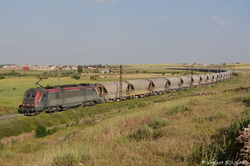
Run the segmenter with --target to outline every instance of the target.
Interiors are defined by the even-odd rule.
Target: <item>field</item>
[[[38,77],[47,77],[48,79],[43,80],[40,84],[44,86],[50,85],[51,86],[58,85],[58,83],[61,85],[67,84],[90,83],[96,83],[114,81],[119,81],[119,69],[114,66],[110,74],[102,74],[90,72],[83,73],[79,80],[72,79],[72,76],[78,72],[74,71],[61,71],[60,75],[62,76],[58,82],[58,71],[32,71],[10,70],[0,70],[0,74],[8,74],[5,79],[0,79],[0,114],[7,114],[17,112],[18,107],[22,101],[23,95],[27,89],[38,87],[34,84],[39,80]],[[169,65],[124,65],[124,69],[123,80],[135,79],[142,78],[150,78],[157,77],[155,78],[164,77],[169,77],[173,76],[172,73],[176,75],[184,75],[185,71],[181,71],[176,74],[174,70],[167,70],[166,67],[177,67],[179,66]],[[98,76],[94,80],[90,80],[91,76]]]
[[[233,161],[235,144],[234,140],[241,128],[250,122],[249,96],[250,84],[250,64],[239,64],[234,67],[235,74],[233,79],[228,81],[155,96],[118,102],[100,104],[93,107],[77,108],[53,114],[40,114],[34,117],[17,117],[11,120],[0,122],[0,137],[2,141],[0,145],[0,165],[45,165],[158,165],[216,165],[215,162],[225,163],[227,161]],[[17,77],[13,76],[8,76],[0,80],[0,107],[2,115],[16,113],[24,93],[28,88],[35,87],[36,76]],[[172,65],[155,65],[124,65],[124,80],[139,78],[162,77],[168,77],[188,74],[189,71],[174,71],[165,69],[165,67],[176,67]],[[104,76],[100,75],[95,81],[89,78],[96,73],[87,73],[81,76],[80,80],[73,79],[69,76],[60,78],[60,84],[71,84],[85,82],[93,83],[119,80],[119,75],[115,72]],[[50,77],[41,83],[45,86],[58,84],[58,77]]]

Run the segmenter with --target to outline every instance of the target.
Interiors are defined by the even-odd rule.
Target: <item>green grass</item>
[[[17,113],[18,108],[22,101],[23,96],[26,90],[37,87],[35,84],[38,80],[39,79],[35,76],[23,77],[19,77],[5,76],[5,78],[0,80],[0,115],[3,114]],[[90,79],[92,75],[85,74],[87,75],[82,75],[80,79],[79,80],[73,79],[72,80],[70,76],[60,78],[60,81],[59,81],[61,85],[66,84],[92,83],[104,82],[115,81],[119,81],[119,76],[120,75],[116,74],[107,75],[106,78],[97,78],[97,80],[92,80]],[[160,74],[150,74],[146,73],[148,74],[124,74],[123,79],[125,80],[142,78],[157,77],[162,77],[162,75]],[[46,86],[50,85],[51,86],[58,85],[58,78],[56,77],[50,77],[47,79],[43,80],[40,84],[45,87]],[[29,72],[33,72],[35,71],[31,71]],[[39,71],[36,72],[40,73]]]
[[[169,111],[168,110],[166,114],[168,115],[172,115],[184,112],[189,111],[191,111],[191,108],[186,106],[182,104],[180,105],[179,105],[172,107]]]
[[[243,96],[237,97],[236,96],[235,101],[242,102],[245,104],[247,104],[245,105],[249,107],[250,105],[250,95],[248,94]],[[248,91],[247,90],[247,92],[248,92]]]
[[[40,114],[34,117],[18,117],[13,120],[4,122],[0,122],[0,131],[5,128],[5,133],[23,133],[36,130],[39,124],[46,126],[46,134],[50,129],[52,133],[40,138],[27,138],[21,141],[25,135],[15,138],[9,137],[10,144],[0,143],[0,165],[12,165],[29,166],[37,165],[41,166],[54,165],[114,165],[200,165],[203,163],[212,161],[231,160],[233,155],[234,145],[233,141],[242,127],[249,123],[249,108],[244,104],[249,92],[234,90],[243,87],[250,87],[250,77],[242,77],[241,75],[232,80],[214,85],[209,85],[192,89],[143,98],[110,103],[100,104],[93,107],[78,108],[52,114]],[[193,96],[201,92],[209,93],[215,93],[215,95],[211,95]],[[61,129],[56,129],[62,124]],[[55,84],[58,80],[54,78]],[[16,78],[6,78],[14,80]]]

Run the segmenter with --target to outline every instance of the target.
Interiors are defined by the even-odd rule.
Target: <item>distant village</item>
[[[95,65],[22,65],[11,64],[7,64],[1,65],[0,63],[0,70],[1,68],[3,69],[20,70],[26,71],[33,70],[47,71],[52,70],[67,70],[65,71],[74,70],[78,70],[78,68],[79,66],[84,70],[97,70],[101,68],[108,68],[111,66],[107,65],[103,65],[99,64]],[[202,67],[213,66],[220,66],[227,65],[226,63],[214,64],[207,64],[189,63],[182,63],[183,66],[198,66]],[[229,63],[232,64],[239,64],[239,62],[235,62],[237,63]]]
[[[78,66],[80,65],[20,65],[10,64],[6,64],[4,65],[0,65],[0,68],[7,69],[13,69],[26,71],[33,70],[40,70],[44,71],[53,70],[78,70]],[[107,66],[99,64],[97,65],[83,65],[82,68],[86,70],[97,70],[97,68],[104,68]]]

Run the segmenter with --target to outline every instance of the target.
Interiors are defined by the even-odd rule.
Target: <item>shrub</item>
[[[70,78],[72,79],[79,80],[80,78],[80,76],[76,75],[74,75]]]
[[[5,79],[5,77],[4,76],[0,76],[0,79]]]
[[[95,76],[91,76],[90,79],[91,80],[97,80],[98,77],[99,79],[99,75],[93,75]]]
[[[152,138],[157,139],[164,136],[165,135],[165,131],[161,129],[157,130],[156,129],[153,133]]]
[[[39,138],[45,137],[47,134],[46,128],[42,125],[38,125],[40,126],[37,126],[37,128],[35,132],[36,132],[36,137]]]
[[[184,112],[192,110],[191,109],[191,108],[181,104],[182,105],[178,105],[176,106],[171,108],[167,113],[167,115],[172,115]]]
[[[60,128],[58,127],[54,127],[53,129],[47,130],[46,134],[49,135],[51,135],[58,131]]]
[[[67,154],[64,154],[60,156],[54,157],[53,160],[52,166],[75,166],[79,164],[79,159],[77,157],[70,153],[65,153]]]
[[[154,119],[148,123],[148,126],[152,128],[153,129],[157,129],[164,126],[168,125],[170,123],[168,119],[166,119],[160,118],[162,119],[156,118],[158,119]]]
[[[235,101],[239,102],[243,102],[244,103],[248,106],[250,106],[250,95],[244,95],[246,96],[241,96],[237,98],[235,98]]]
[[[221,112],[220,112],[215,115],[208,117],[205,118],[206,121],[214,121],[224,119],[228,118],[227,117],[227,115]]]
[[[131,139],[134,139],[138,141],[141,140],[150,139],[153,133],[153,129],[147,126],[147,125],[143,125],[145,126],[142,126],[139,128],[132,134],[130,136]]]

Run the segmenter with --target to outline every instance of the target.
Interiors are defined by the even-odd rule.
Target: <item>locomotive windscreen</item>
[[[37,92],[32,90],[33,91],[27,91],[24,96],[24,98],[25,100],[30,99],[35,99],[36,95]]]

